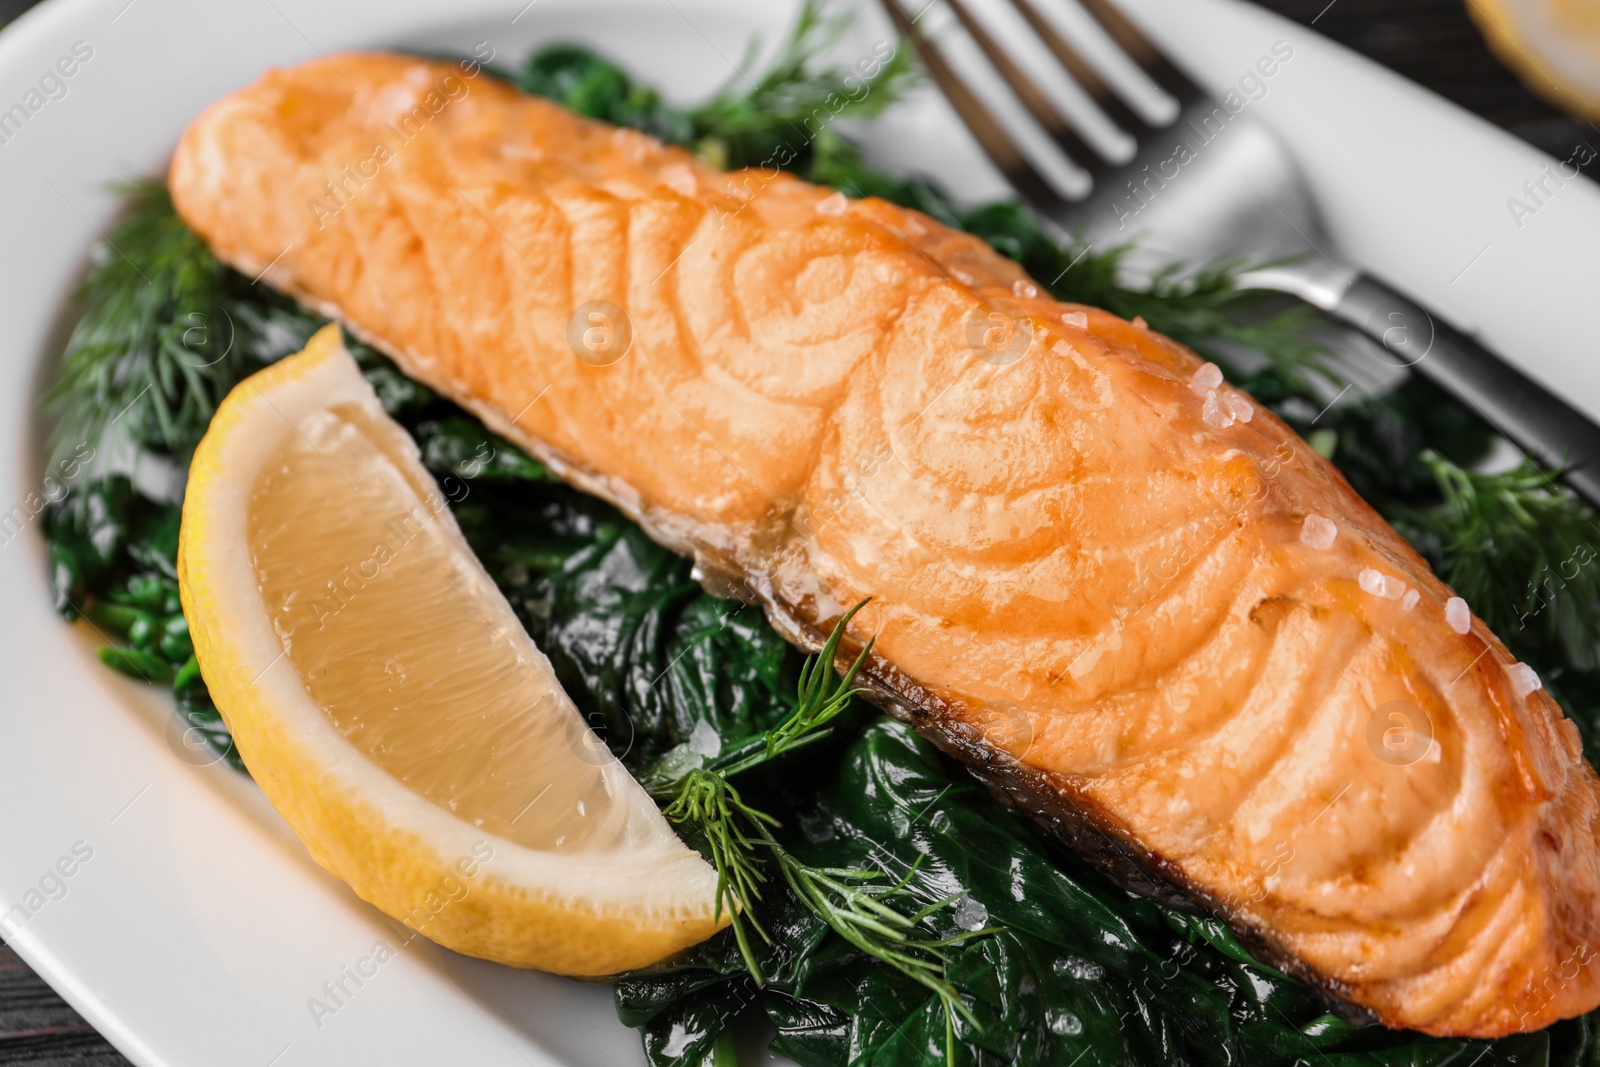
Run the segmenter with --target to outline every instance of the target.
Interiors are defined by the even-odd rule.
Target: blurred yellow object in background
[[[1600,0],[1466,0],[1469,9],[1494,51],[1536,92],[1569,111],[1586,118],[1600,119]]]

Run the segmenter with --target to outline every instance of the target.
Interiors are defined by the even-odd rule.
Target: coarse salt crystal
[[[1023,298],[1034,298],[1038,296],[1039,292],[1037,287],[1031,283],[1023,279],[1019,279],[1013,282],[1013,291],[1016,296]]]
[[[1235,392],[1228,392],[1224,398],[1229,411],[1233,414],[1238,421],[1247,423],[1253,419],[1253,407],[1245,397]]]
[[[722,746],[721,737],[707,721],[702,720],[691,733],[687,741],[687,746],[690,751],[707,758],[713,758],[720,754]]]
[[[1402,600],[1402,609],[1408,612],[1414,609],[1417,604],[1420,600],[1420,592],[1415,589],[1408,589]]]
[[[540,161],[546,158],[545,153],[537,149],[527,146],[508,142],[500,144],[500,152],[504,157],[527,161]]]
[[[816,203],[815,211],[820,214],[834,216],[842,215],[848,209],[848,200],[841,192],[835,192]]]
[[[963,897],[954,907],[952,916],[956,925],[962,929],[975,932],[983,929],[989,917],[986,907],[980,902],[969,897]]]
[[[1207,362],[1196,371],[1193,377],[1194,383],[1208,389],[1214,389],[1223,383],[1224,377],[1222,372],[1216,364]]]
[[[1445,615],[1447,623],[1454,632],[1464,635],[1471,631],[1471,612],[1465,600],[1459,597],[1451,597],[1446,604]]]
[[[1231,426],[1235,420],[1233,415],[1219,402],[1217,393],[1213,391],[1207,394],[1202,410],[1202,420],[1214,428],[1221,429]]]
[[[1062,322],[1068,326],[1083,329],[1088,327],[1088,318],[1086,314],[1082,312],[1070,312],[1062,314],[1061,318]]]
[[[653,149],[659,151],[659,142],[628,127],[617,127],[611,131],[611,141],[620,148],[634,161],[641,161],[651,154]]]
[[[680,162],[672,162],[661,167],[658,172],[658,178],[661,183],[680,195],[687,197],[694,196],[698,190],[698,183],[692,168],[687,164]]]
[[[1366,568],[1361,571],[1358,577],[1358,584],[1367,593],[1391,600],[1400,599],[1407,587],[1405,582],[1371,568]]]
[[[1132,321],[1132,325],[1141,330],[1147,330],[1148,328],[1146,321],[1142,316],[1136,316]]]
[[[1507,669],[1507,673],[1511,681],[1515,694],[1520,698],[1542,688],[1542,682],[1535,671],[1527,665],[1519,662],[1511,664]]]
[[[1300,534],[1300,541],[1308,547],[1318,550],[1326,550],[1332,547],[1337,537],[1338,530],[1336,524],[1322,516],[1314,513],[1306,516]]]

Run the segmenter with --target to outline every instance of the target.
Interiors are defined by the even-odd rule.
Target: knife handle
[[[1377,343],[1388,360],[1418,373],[1477,412],[1488,424],[1546,467],[1560,470],[1560,477],[1587,501],[1600,507],[1600,425],[1466,334],[1426,311],[1422,306],[1369,274],[1357,277],[1330,311],[1335,317],[1360,330]]]

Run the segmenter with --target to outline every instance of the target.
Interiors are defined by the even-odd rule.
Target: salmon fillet
[[[467,67],[383,54],[346,54],[275,72],[210,107],[184,134],[169,174],[177,209],[224,261],[324,311],[582,488],[605,497],[698,563],[703,581],[759,604],[787,637],[812,650],[847,606],[869,596],[852,636],[877,635],[866,677],[876,699],[1133,888],[1220,915],[1258,954],[1317,985],[1346,1015],[1439,1034],[1494,1036],[1537,1027],[1596,1007],[1597,778],[1556,702],[1325,460],[1181,345],[1099,310],[1060,303],[980,241],[883,201],[847,199],[769,169],[723,174],[645,136],[582,119]]]

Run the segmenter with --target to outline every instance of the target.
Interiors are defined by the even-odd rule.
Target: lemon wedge
[[[317,860],[380,910],[440,944],[470,955],[569,975],[600,976],[655,963],[715,933],[715,871],[678,838],[647,794],[594,736],[508,604],[473,555],[409,436],[385,412],[341,342],[337,327],[328,326],[300,353],[246,379],[225,398],[193,459],[183,511],[179,560],[181,592],[202,673],[254,779]]]
[[[1469,9],[1500,58],[1519,73],[1530,88],[1575,113],[1600,119],[1600,5],[1591,0],[1466,0]]]

